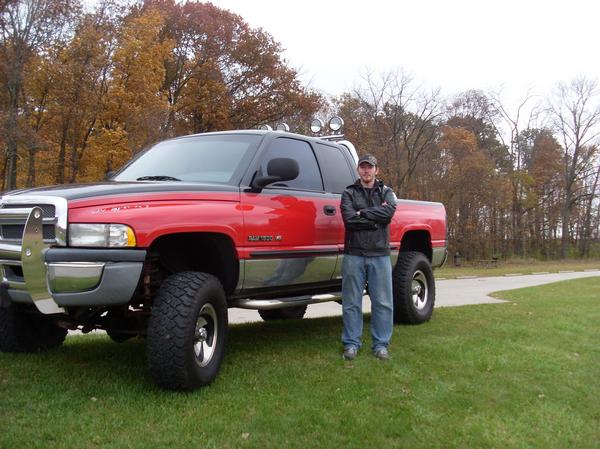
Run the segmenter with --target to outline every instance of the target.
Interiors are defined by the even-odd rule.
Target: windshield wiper
[[[155,175],[153,176],[143,176],[136,179],[136,181],[143,181],[147,180],[152,181],[182,181],[179,179],[174,177],[162,175]]]

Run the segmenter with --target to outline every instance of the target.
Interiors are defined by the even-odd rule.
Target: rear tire
[[[307,307],[306,305],[302,306],[295,306],[283,308],[276,309],[262,310],[258,310],[259,314],[264,321],[285,320],[298,319],[302,319],[306,311]]]
[[[396,324],[420,324],[429,320],[433,312],[435,300],[435,282],[430,262],[424,254],[419,252],[401,252],[393,272],[394,319]]]
[[[50,318],[35,311],[15,304],[11,304],[6,307],[0,307],[0,351],[5,352],[24,353],[39,352],[59,347],[64,341],[68,330],[58,327]]]
[[[181,272],[168,277],[162,284],[154,300],[147,333],[147,354],[150,373],[159,387],[175,390],[193,390],[211,383],[218,374],[225,350],[228,324],[226,299],[223,287],[217,278],[209,274],[198,272]]]

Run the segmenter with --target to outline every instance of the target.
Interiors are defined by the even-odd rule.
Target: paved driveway
[[[600,270],[595,271],[573,272],[507,276],[462,279],[440,280],[436,281],[436,307],[444,307],[503,302],[505,301],[489,297],[490,293],[502,290],[508,290],[585,277],[600,276]],[[341,305],[333,302],[309,305],[305,317],[311,317],[337,316],[341,314]],[[261,321],[260,317],[256,311],[232,308],[229,312],[229,323],[239,323]],[[365,296],[364,305],[364,311],[370,311],[370,302]]]

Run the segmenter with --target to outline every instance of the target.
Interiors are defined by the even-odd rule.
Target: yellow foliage
[[[131,18],[123,27],[114,56],[113,84],[108,94],[107,108],[104,114],[104,125],[113,128],[123,127],[127,134],[127,145],[131,156],[148,144],[159,139],[161,127],[164,122],[168,107],[167,99],[161,89],[165,78],[165,69],[164,62],[169,56],[174,44],[169,40],[160,41],[160,33],[164,23],[164,18],[160,11],[148,8],[141,16]]]
[[[105,179],[107,173],[118,169],[130,158],[129,141],[127,133],[123,128],[118,127],[114,129],[102,129],[92,135],[89,141],[89,148],[84,154],[81,164],[80,182],[96,181]]]

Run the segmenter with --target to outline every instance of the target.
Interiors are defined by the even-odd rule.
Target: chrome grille
[[[9,288],[25,290],[21,254],[23,236],[27,219],[33,208],[37,206],[42,210],[42,226],[44,242],[49,245],[65,245],[67,214],[67,199],[56,197],[19,195],[9,195],[3,196],[0,200],[0,274],[1,282]]]
[[[23,233],[24,229],[24,225],[0,225],[0,238],[8,240],[21,240]],[[43,237],[45,241],[53,241],[55,238],[55,230],[53,224],[43,224]]]
[[[21,244],[26,218],[17,212],[28,210],[35,206],[39,207],[42,211],[43,225],[43,238],[46,243],[65,246],[67,205],[67,201],[63,198],[55,197],[19,195],[12,196],[7,194],[0,200],[0,244],[5,243]]]
[[[45,218],[54,218],[56,211],[56,206],[53,204],[34,204],[42,209],[42,216]],[[16,203],[14,204],[9,203],[0,205],[1,209],[15,209],[19,208],[32,207],[32,203],[26,203],[20,204]]]

